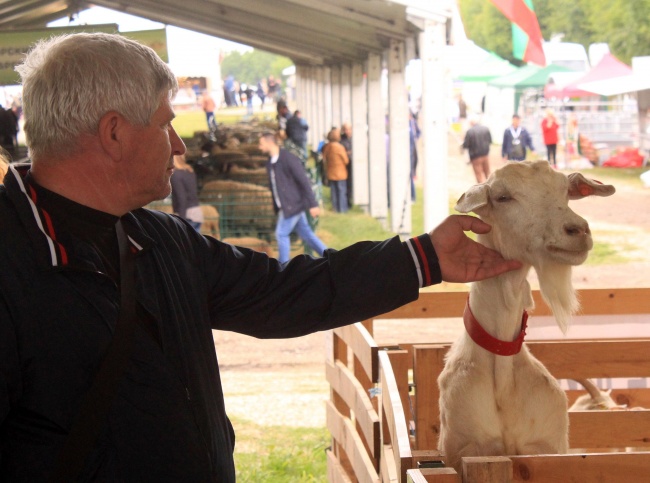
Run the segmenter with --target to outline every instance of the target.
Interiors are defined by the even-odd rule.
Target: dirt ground
[[[330,396],[324,373],[325,335],[321,333],[295,339],[262,341],[232,333],[214,332],[214,338],[222,374],[227,410],[232,415],[264,425],[278,425],[321,427],[325,425],[325,414],[323,401]],[[574,268],[574,285],[578,288],[593,288],[650,286],[650,210],[650,191],[615,182],[617,193],[609,198],[594,197],[572,202],[571,207],[589,222],[595,240],[625,247],[625,255],[631,262],[615,265],[582,266]],[[412,334],[427,334],[426,340],[436,337],[440,340],[454,340],[462,329],[456,320],[431,322],[426,320],[415,323],[383,322],[375,327],[377,339],[383,341],[392,337],[402,341],[410,339]],[[449,159],[449,182],[450,196],[458,196],[475,182],[473,173],[464,156],[456,155]],[[498,167],[502,162],[492,153],[492,168]],[[608,183],[613,181],[600,178],[601,182]],[[582,170],[583,174],[588,175],[588,170]]]

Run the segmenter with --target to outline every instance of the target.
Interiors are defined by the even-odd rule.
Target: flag
[[[513,55],[517,58],[542,66],[546,66],[546,61],[542,46],[543,39],[537,18],[534,9],[532,0],[490,0],[513,24],[512,26],[513,40]]]

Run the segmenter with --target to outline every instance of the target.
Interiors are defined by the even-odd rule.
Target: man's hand
[[[452,215],[447,218],[429,234],[439,260],[443,280],[449,282],[465,282],[478,281],[498,275],[511,270],[521,268],[522,264],[515,260],[505,260],[498,252],[476,242],[465,235],[464,231],[471,231],[477,234],[485,234],[491,230],[491,226],[476,217],[464,215]]]
[[[309,209],[310,214],[313,218],[317,218],[320,214],[320,209],[317,205],[317,207],[313,207]]]

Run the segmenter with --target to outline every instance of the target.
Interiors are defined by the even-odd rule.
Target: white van
[[[543,43],[543,48],[546,59],[547,65],[554,64],[562,66],[578,72],[587,72],[590,68],[589,59],[585,47],[580,44],[576,43],[553,41]]]

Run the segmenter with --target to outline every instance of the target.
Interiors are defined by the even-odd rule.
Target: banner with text
[[[130,38],[150,47],[159,55],[164,62],[168,62],[168,55],[165,29],[161,29],[142,31],[136,31],[120,33],[117,24],[103,24],[101,25],[91,25],[64,27],[56,27],[44,29],[22,30],[0,32],[0,85],[15,85],[20,83],[19,75],[15,72],[14,67],[22,61],[24,56],[37,41],[58,35],[70,33],[89,32],[119,33],[126,37]]]

